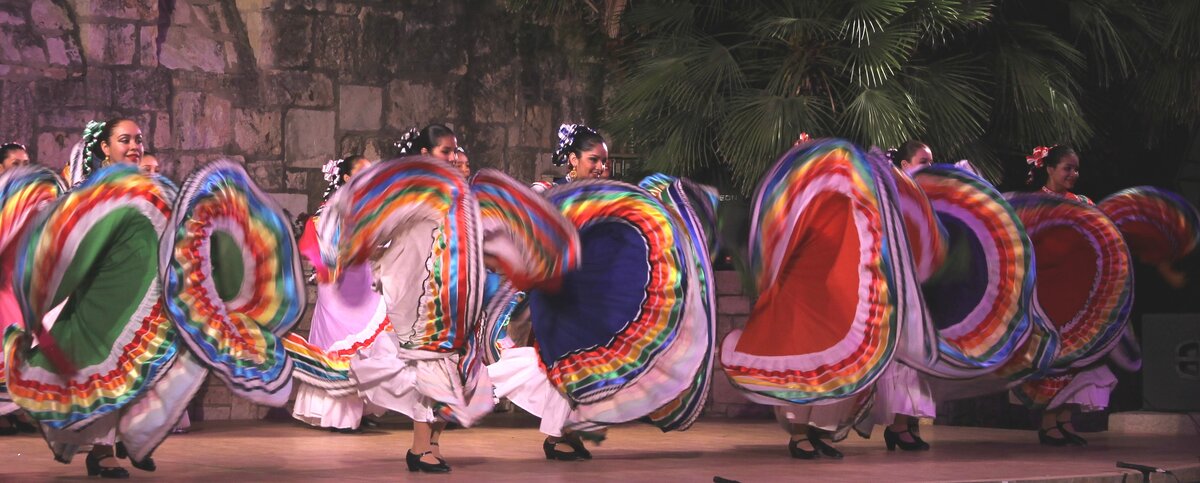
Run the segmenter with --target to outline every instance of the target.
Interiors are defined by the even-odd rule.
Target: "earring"
[[[567,179],[568,181],[573,180],[577,177],[577,173],[575,168],[573,165],[572,167],[568,174],[567,175]]]

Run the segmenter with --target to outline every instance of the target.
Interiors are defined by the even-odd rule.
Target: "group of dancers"
[[[767,171],[754,196],[747,260],[757,298],[745,326],[717,341],[715,281],[711,262],[719,248],[716,189],[661,173],[633,185],[612,180],[606,139],[587,125],[562,124],[553,161],[568,170],[565,176],[528,185],[490,168],[474,173],[452,129],[438,124],[409,132],[397,144],[398,158],[381,162],[354,155],[325,164],[323,202],[296,237],[288,217],[235,162],[217,161],[198,168],[178,187],[146,164],[140,128],[130,119],[90,123],[62,173],[31,165],[23,146],[5,144],[0,186],[0,265],[0,328],[6,327],[0,382],[0,415],[12,415],[10,427],[39,428],[55,459],[67,464],[84,447],[89,476],[128,478],[116,457],[153,472],[153,450],[165,440],[208,375],[212,372],[236,395],[266,406],[285,406],[296,388],[292,415],[313,426],[353,431],[367,413],[400,412],[415,422],[405,464],[411,472],[450,472],[439,442],[448,422],[472,427],[503,397],[541,420],[546,459],[568,461],[592,459],[585,442],[603,440],[608,426],[640,420],[666,431],[686,430],[697,422],[714,377],[725,377],[749,399],[773,407],[795,459],[842,458],[833,444],[855,429],[864,436],[883,424],[886,449],[925,450],[917,419],[935,417],[936,401],[1010,391],[1014,401],[1045,411],[1038,440],[1052,446],[1086,445],[1070,424],[1073,411],[1103,409],[1116,382],[1111,368],[1137,370],[1137,345],[1129,328],[1134,259],[1153,265],[1174,284],[1183,280],[1171,265],[1194,249],[1200,236],[1200,216],[1181,196],[1152,187],[1129,188],[1097,203],[1071,192],[1079,174],[1080,156],[1067,146],[1039,147],[1029,158],[1031,192],[1002,194],[965,164],[935,165],[929,146],[915,140],[887,153],[835,139],[801,139]],[[309,337],[291,331],[306,307],[304,285],[309,277],[318,287]],[[301,257],[314,268],[306,278]]]

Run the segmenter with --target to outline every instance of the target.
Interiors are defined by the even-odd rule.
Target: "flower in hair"
[[[555,165],[561,166],[567,162],[567,151],[574,142],[575,137],[580,125],[574,124],[561,124],[557,134],[558,138],[558,143],[554,152],[553,161]]]
[[[405,155],[415,154],[413,149],[416,140],[420,135],[419,129],[411,128],[403,134],[399,141],[394,144],[400,150],[400,154]]]
[[[1026,163],[1035,168],[1041,168],[1043,165],[1043,160],[1048,154],[1049,150],[1053,147],[1038,146],[1033,150],[1032,154],[1026,157]]]
[[[344,161],[341,159],[334,159],[326,162],[321,168],[324,180],[328,183],[332,183],[336,181],[338,177],[338,166]]]

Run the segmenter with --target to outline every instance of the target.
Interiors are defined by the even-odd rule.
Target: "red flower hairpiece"
[[[805,132],[801,132],[796,140],[793,145],[797,146],[811,140],[811,138],[809,134]]]
[[[1026,157],[1026,163],[1036,168],[1041,168],[1043,164],[1042,160],[1046,157],[1049,151],[1052,147],[1039,146],[1034,149],[1032,154]]]

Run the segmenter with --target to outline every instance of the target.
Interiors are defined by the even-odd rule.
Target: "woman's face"
[[[143,155],[138,164],[139,170],[146,174],[158,174],[160,171],[160,166],[157,157],[153,155]]]
[[[143,134],[137,124],[132,121],[125,120],[120,122],[113,128],[109,139],[101,141],[101,147],[107,158],[114,163],[124,162],[138,164],[144,151],[143,142]]]
[[[1079,169],[1080,161],[1077,154],[1072,153],[1063,157],[1058,164],[1047,168],[1048,180],[1047,187],[1054,191],[1071,190],[1074,188],[1079,176]]]
[[[30,164],[30,160],[26,150],[22,149],[16,149],[9,151],[8,156],[4,159],[0,168],[6,169],[18,166],[24,166]]]
[[[933,160],[931,151],[928,146],[923,146],[917,150],[909,160],[901,160],[901,168],[908,174],[912,174],[921,169],[932,165]]]
[[[591,149],[583,152],[577,156],[573,153],[569,154],[569,161],[578,179],[586,179],[597,178],[601,179],[608,178],[610,174],[610,165],[608,157],[608,150],[605,143],[600,143]]]
[[[455,136],[443,136],[437,140],[437,143],[432,150],[422,148],[422,154],[427,154],[440,160],[452,163],[457,160],[457,141]]]
[[[466,152],[460,148],[457,152],[457,161],[452,162],[451,164],[458,168],[464,177],[470,177],[470,168],[469,159]]]
[[[367,168],[373,163],[369,159],[363,158],[358,158],[351,167],[350,172],[346,176],[347,180],[355,175],[362,170]]]

